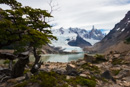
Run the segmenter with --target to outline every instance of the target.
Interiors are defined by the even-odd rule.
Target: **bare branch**
[[[49,3],[48,3],[50,7],[50,13],[51,15],[53,11],[56,11],[60,8],[58,6],[60,5],[58,3],[54,4],[53,2],[55,1],[51,0],[50,1]]]

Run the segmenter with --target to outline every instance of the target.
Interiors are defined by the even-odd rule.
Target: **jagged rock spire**
[[[93,24],[92,29],[95,29],[94,25]]]

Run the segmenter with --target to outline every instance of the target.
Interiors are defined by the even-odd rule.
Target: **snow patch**
[[[124,27],[121,31],[123,32],[125,29]]]
[[[121,29],[119,28],[115,30],[119,31]]]
[[[93,45],[98,42],[101,40],[95,40],[91,38],[91,39],[82,38],[88,42],[92,45]]]

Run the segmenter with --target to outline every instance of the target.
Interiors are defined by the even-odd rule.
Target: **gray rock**
[[[66,72],[68,75],[77,76],[78,74],[77,69],[76,71],[76,66],[71,64],[68,64],[66,68]]]
[[[124,81],[130,82],[130,76],[122,78]]]
[[[76,65],[79,66],[80,66],[86,63],[85,61],[79,61],[79,63],[78,61]]]
[[[48,68],[45,68],[43,69],[38,69],[41,71],[45,72],[49,72],[52,71]]]
[[[119,74],[114,78],[119,79],[130,76],[130,69],[126,69],[119,72]]]
[[[59,74],[65,74],[66,72],[66,70],[64,69],[57,69],[55,68],[51,70]]]
[[[101,76],[109,80],[111,80],[116,83],[116,81],[112,76],[109,70],[106,70]]]
[[[87,75],[85,74],[80,74],[81,77],[87,77]]]
[[[120,54],[115,54],[112,56],[116,58],[120,57]]]
[[[67,81],[68,80],[72,78],[70,76],[66,76]]]
[[[84,54],[84,60],[87,62],[93,63],[91,62],[95,60],[96,59],[92,56],[90,56],[86,54]]]

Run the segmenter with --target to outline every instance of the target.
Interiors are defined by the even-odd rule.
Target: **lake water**
[[[81,59],[85,56],[84,55],[83,53],[78,53],[80,54],[42,54],[41,56],[41,60],[45,62],[49,62],[47,61],[54,62],[66,62],[75,61],[79,59]],[[34,61],[34,57],[35,56],[31,55],[30,56],[31,61]]]

